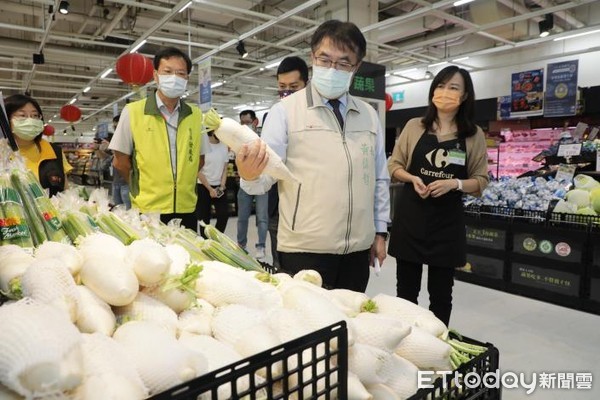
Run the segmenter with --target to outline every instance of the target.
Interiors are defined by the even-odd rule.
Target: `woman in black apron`
[[[388,253],[397,259],[397,295],[416,304],[421,284],[422,264],[428,264],[428,289],[430,296],[430,309],[439,319],[448,325],[452,306],[452,288],[455,268],[465,265],[466,259],[466,236],[461,192],[478,192],[482,189],[479,181],[469,174],[470,160],[467,138],[483,132],[473,123],[474,94],[472,82],[467,71],[451,66],[442,70],[434,79],[430,88],[428,113],[423,119],[409,121],[397,143],[388,165],[393,180],[406,182],[395,209]]]

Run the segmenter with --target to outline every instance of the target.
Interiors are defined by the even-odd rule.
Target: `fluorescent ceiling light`
[[[444,65],[449,63],[447,61],[443,61],[441,62],[440,62],[428,65],[428,67],[434,67]]]
[[[386,72],[385,77],[390,77],[391,75],[391,73],[387,73]]]
[[[77,100],[77,98],[73,98],[69,103],[70,104],[74,104]]]
[[[281,62],[283,60],[279,60],[279,61],[266,65],[265,68],[269,69],[277,67]]]
[[[87,87],[83,89],[83,93],[86,93],[91,90],[91,86],[87,86]]]
[[[458,62],[467,60],[470,58],[467,56],[465,57],[463,57],[452,60],[452,62]]]
[[[418,71],[418,68],[411,68],[409,69],[404,70],[400,71],[397,71],[393,72],[394,75],[403,74],[407,73],[414,72]]]
[[[140,49],[146,42],[148,40],[144,39],[131,50],[130,49],[130,53],[133,53]]]
[[[216,82],[212,84],[211,85],[211,89],[219,87],[223,85],[223,82]]]
[[[467,4],[474,1],[475,0],[459,0],[455,2],[454,1],[453,6],[458,6],[462,5]]]
[[[552,40],[557,41],[564,40],[574,38],[582,36],[596,33],[600,32],[600,29],[596,29],[598,30],[587,31],[589,32],[584,32],[567,36],[556,38]]]
[[[103,74],[99,77],[102,79],[106,78],[112,71],[112,68],[107,69],[104,73],[101,73]]]
[[[192,5],[193,1],[189,1],[186,5],[179,10],[179,13],[183,12],[186,9],[190,6]]]

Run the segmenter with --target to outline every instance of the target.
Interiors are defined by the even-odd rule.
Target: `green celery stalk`
[[[16,190],[11,186],[10,181],[7,175],[4,174],[0,176],[0,245],[11,244],[18,245],[23,248],[32,249],[34,247],[29,228],[25,219],[25,212],[19,196]]]
[[[227,248],[217,241],[210,239],[205,239],[202,246],[202,251],[211,258],[245,270],[250,270],[260,272],[265,272],[265,271],[256,260],[249,256],[244,251],[233,251]]]
[[[23,204],[25,212],[25,219],[30,230],[32,239],[35,246],[41,245],[47,238],[41,217],[38,214],[34,204],[34,200],[24,186],[18,175],[20,171],[14,170],[11,174],[10,179],[14,188],[18,192]]]

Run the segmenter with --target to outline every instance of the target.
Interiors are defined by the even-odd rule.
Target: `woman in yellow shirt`
[[[20,154],[25,158],[27,167],[36,175],[42,187],[48,189],[51,197],[66,188],[66,175],[72,168],[64,156],[59,146],[42,139],[42,133],[44,125],[42,111],[38,102],[31,97],[23,94],[15,94],[5,99],[5,106],[7,114],[15,140],[18,145]]]

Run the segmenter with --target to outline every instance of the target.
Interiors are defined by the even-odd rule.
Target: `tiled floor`
[[[503,389],[503,400],[596,400],[600,399],[600,337],[600,316],[586,313],[457,281],[454,288],[454,303],[450,326],[469,337],[482,341],[492,343],[499,349],[501,373],[509,372],[523,373],[526,382],[531,383],[533,373],[538,374],[538,383],[533,393],[527,395],[524,389]],[[545,389],[540,387],[540,373],[547,373],[589,373],[593,375],[592,390],[574,389]],[[395,294],[395,259],[389,256],[384,263],[380,276],[372,275],[366,293],[372,296],[378,293]],[[248,236],[248,248],[253,250],[257,235],[252,216]],[[423,286],[419,300],[420,306],[428,306],[425,273]],[[237,219],[231,218],[225,233],[235,238]],[[269,253],[267,261],[271,262]]]

